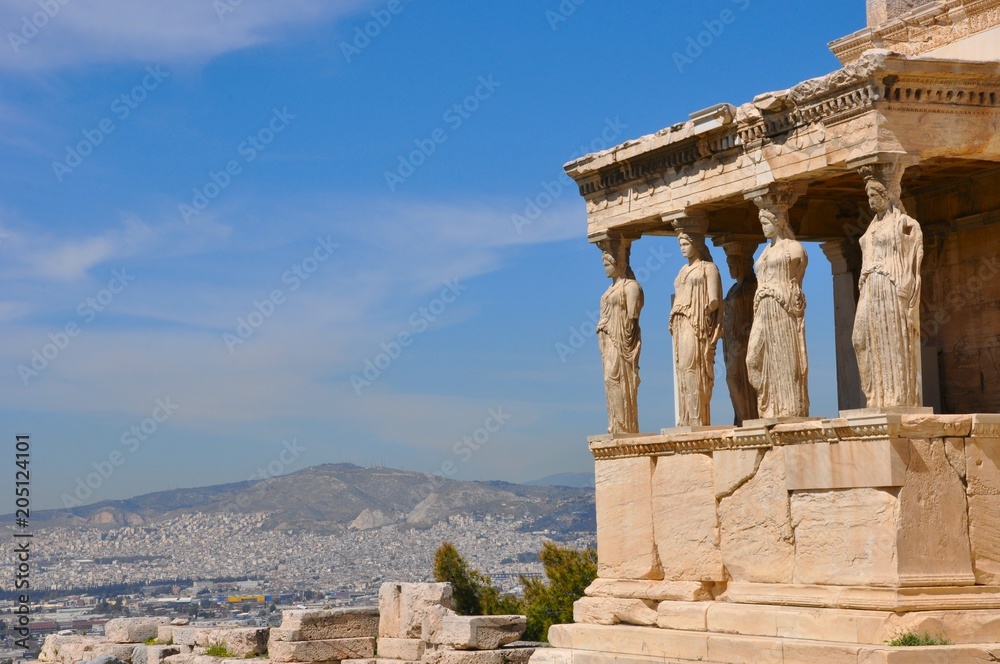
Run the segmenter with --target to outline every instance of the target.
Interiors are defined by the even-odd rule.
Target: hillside
[[[449,480],[420,473],[384,468],[364,468],[350,464],[326,464],[263,480],[157,492],[122,500],[104,501],[83,507],[32,512],[32,523],[40,527],[94,527],[149,524],[187,514],[242,513],[266,513],[265,529],[297,530],[324,533],[346,526],[364,530],[391,525],[426,528],[457,514],[471,515],[490,514],[525,517],[531,530],[551,530],[556,533],[595,532],[593,489],[558,486],[531,486],[498,482],[470,482]],[[0,517],[3,523],[11,522],[12,514]]]

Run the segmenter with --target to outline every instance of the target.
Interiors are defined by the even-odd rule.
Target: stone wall
[[[165,618],[124,618],[107,622],[105,637],[49,635],[40,654],[41,661],[62,664],[263,664],[392,664],[402,662],[434,664],[525,664],[535,648],[515,645],[527,626],[525,616],[458,616],[452,609],[452,590],[450,584],[386,583],[380,590],[379,607],[284,610],[280,628],[191,625],[182,618],[171,623]],[[229,655],[222,657],[207,654],[212,646],[225,648]]]
[[[850,419],[816,420],[754,428],[717,428],[713,431],[597,441],[591,444],[596,458],[599,573],[600,581],[587,594],[644,600],[687,600],[693,592],[716,598],[741,585],[779,594],[796,585],[855,586],[882,588],[1000,586],[1000,516],[1000,415],[859,415]],[[643,611],[633,604],[614,611]]]

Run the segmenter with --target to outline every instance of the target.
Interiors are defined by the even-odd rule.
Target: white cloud
[[[0,23],[6,43],[0,46],[0,68],[25,71],[37,71],[115,62],[200,63],[221,54],[276,40],[284,36],[289,29],[347,16],[370,5],[370,0],[82,0],[0,0]]]

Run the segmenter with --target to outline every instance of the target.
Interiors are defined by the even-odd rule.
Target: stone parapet
[[[553,626],[549,636],[553,649],[536,653],[534,664],[590,664],[598,662],[848,662],[869,664],[877,662],[991,661],[1000,651],[1000,554],[1000,414],[936,415],[923,409],[877,411],[866,409],[842,412],[838,418],[749,421],[745,426],[667,431],[658,435],[590,439],[597,475],[598,576],[575,606],[574,625]],[[891,647],[887,643],[903,633],[931,637],[949,644],[916,648]]]

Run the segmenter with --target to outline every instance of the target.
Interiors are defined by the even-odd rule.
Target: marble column
[[[861,252],[861,270],[858,284],[859,294],[852,338],[867,406],[877,408],[919,408],[922,404],[922,383],[919,312],[921,288],[921,268],[923,256],[923,237],[920,224],[907,214],[901,200],[903,171],[917,158],[901,153],[883,153],[849,164],[857,168],[864,181],[864,190],[874,216],[859,241]]]
[[[747,353],[748,377],[758,396],[758,413],[761,418],[809,417],[808,364],[804,324],[806,300],[802,290],[803,278],[809,258],[790,225],[789,211],[798,197],[798,190],[787,184],[773,183],[744,193],[745,197],[753,200],[758,208],[762,232],[769,242],[755,263],[758,286],[755,297],[753,319]]]
[[[856,240],[846,239],[824,242],[820,246],[830,263],[833,277],[833,292],[836,358],[837,365],[838,405],[840,410],[863,408],[865,402],[856,357],[852,341],[852,336],[858,296],[857,282],[861,266],[861,254]]]
[[[630,251],[632,239],[623,237],[609,237],[596,242],[601,251],[605,273],[613,282],[600,299],[600,317],[596,330],[603,366],[609,424],[608,434],[638,434],[637,395],[639,380],[639,359],[641,348],[641,334],[639,319],[643,303],[643,292],[630,266]]]
[[[681,269],[674,282],[674,294],[669,321],[674,357],[676,426],[709,426],[711,422],[710,407],[715,377],[714,366],[717,343],[722,334],[722,308],[723,300],[720,274],[706,245],[707,217],[696,212],[687,211],[669,216],[669,221],[676,232],[682,255],[687,262]]]
[[[726,254],[730,276],[736,281],[724,297],[723,312],[723,351],[727,383],[734,412],[734,424],[740,425],[746,420],[756,419],[758,415],[756,392],[750,383],[746,365],[747,348],[753,319],[753,308],[757,285],[757,280],[754,270],[754,255],[760,243],[756,240],[736,239],[730,236],[714,239],[716,246],[721,245]]]

